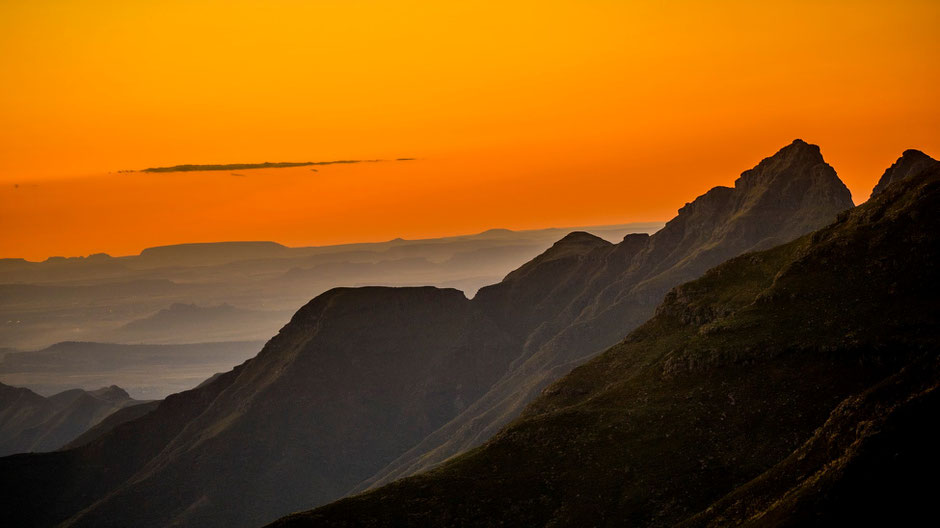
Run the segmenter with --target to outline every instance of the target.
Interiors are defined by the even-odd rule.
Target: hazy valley
[[[548,247],[568,230],[554,229],[515,232],[498,229],[475,235],[436,239],[304,248],[290,248],[270,242],[196,244],[151,248],[133,257],[90,256],[83,258],[51,258],[41,263],[5,258],[0,264],[0,381],[50,394],[68,389],[118,384],[140,398],[155,399],[192,387],[214,373],[227,370],[256,354],[266,340],[275,334],[306,301],[332,287],[371,285],[401,286],[427,284],[460,289],[472,297],[479,287],[500,280],[505,274]],[[601,237],[617,240],[632,232],[653,232],[662,224],[587,227]],[[112,343],[131,345],[186,345],[180,346],[113,347]]]

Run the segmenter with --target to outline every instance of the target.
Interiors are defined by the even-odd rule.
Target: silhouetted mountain
[[[817,146],[797,140],[738,177],[734,188],[716,187],[687,205],[660,231],[652,235],[629,235],[617,246],[578,235],[560,242],[564,258],[555,258],[556,247],[509,276],[502,283],[482,289],[475,299],[500,316],[524,344],[510,371],[481,398],[450,423],[421,442],[381,472],[355,489],[360,490],[425,470],[455,454],[475,446],[489,438],[522,410],[546,385],[618,340],[650,317],[669,288],[701,275],[704,271],[733,256],[783,243],[832,222],[838,213],[852,206],[850,193],[822,157]]]
[[[251,525],[304,506],[336,499],[397,459],[422,460],[408,467],[418,468],[483,441],[514,416],[547,384],[617,340],[649,316],[668,288],[731,256],[791,239],[833,220],[838,212],[852,205],[847,190],[813,146],[797,141],[742,175],[734,188],[717,188],[682,208],[678,217],[653,236],[632,235],[615,245],[585,233],[572,233],[498,284],[482,289],[472,301],[456,291],[431,288],[334,289],[310,301],[255,358],[199,388],[166,398],[154,411],[119,426],[88,444],[55,456],[15,457],[0,460],[0,470],[12,475],[30,468],[30,481],[14,490],[21,508],[11,513],[11,520],[48,526],[67,519],[70,526]],[[146,518],[141,516],[140,504],[148,504]]]
[[[517,419],[482,446],[434,469],[275,523],[271,526],[674,526],[916,525],[932,517],[940,431],[935,419],[940,393],[940,283],[937,279],[940,260],[940,169],[935,168],[887,186],[875,199],[841,216],[835,224],[773,249],[740,256],[671,291],[651,319],[618,344],[550,386]]]
[[[871,197],[875,197],[879,194],[891,183],[902,180],[925,171],[940,164],[940,162],[917,150],[910,149],[905,151],[899,159],[886,170],[872,191]]]
[[[119,409],[141,403],[133,399],[120,387],[112,386],[90,391],[75,389],[62,392],[46,398],[24,388],[13,387],[0,383],[0,455],[8,455],[13,453],[50,451],[58,449],[71,441]]]
[[[77,511],[65,508],[93,506],[76,523],[108,524],[141,512],[124,509],[142,499],[150,503],[149,524],[162,525],[171,522],[248,525],[264,521],[297,504],[338,496],[455,415],[469,401],[476,399],[506,367],[507,350],[499,341],[499,330],[487,323],[460,291],[431,288],[365,288],[333,290],[309,302],[255,359],[197,389],[168,397],[156,410],[66,454],[66,459],[51,458],[26,464],[35,469],[49,461],[64,487],[58,491],[61,503],[38,514],[39,524],[59,521]],[[141,470],[112,500],[94,503],[103,493]],[[229,499],[250,494],[263,502],[240,501],[244,509]],[[83,467],[75,471],[68,460],[80,460]],[[3,459],[16,467],[23,459]],[[83,489],[92,481],[95,494]],[[227,514],[217,508],[226,503]],[[175,491],[164,489],[171,481]]]

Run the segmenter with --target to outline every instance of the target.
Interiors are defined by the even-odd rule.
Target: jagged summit
[[[926,154],[916,149],[909,149],[904,151],[900,158],[886,170],[873,189],[871,196],[873,198],[881,193],[891,183],[902,180],[922,172],[940,163]]]
[[[651,244],[658,246],[659,251],[669,251],[674,254],[663,262],[671,264],[691,258],[704,258],[703,263],[671,285],[693,278],[709,267],[716,265],[730,256],[729,250],[740,252],[766,248],[784,242],[821,227],[834,220],[837,214],[853,206],[850,192],[830,165],[825,162],[818,146],[797,139],[751,169],[743,172],[732,187],[716,187],[680,209],[676,217],[668,222],[661,231],[651,237]],[[715,252],[720,246],[726,246],[728,250]],[[705,251],[693,251],[694,247]]]
[[[831,184],[838,182],[848,195],[848,191],[838,178],[833,168],[826,163],[823,157],[819,146],[797,139],[790,144],[782,148],[772,156],[765,158],[755,167],[742,173],[735,183],[735,188],[748,188],[760,185],[770,184],[778,180],[825,178]]]

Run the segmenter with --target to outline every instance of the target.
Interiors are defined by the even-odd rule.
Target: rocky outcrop
[[[934,159],[920,151],[914,149],[910,149],[903,152],[902,156],[886,170],[873,189],[871,196],[873,198],[882,193],[889,184],[900,181],[919,174],[929,169],[936,167],[940,162]]]

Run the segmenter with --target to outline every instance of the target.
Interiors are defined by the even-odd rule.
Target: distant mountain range
[[[781,271],[797,265],[791,256],[815,248],[804,235],[841,218],[836,227],[865,212],[838,215],[853,206],[848,191],[814,146],[798,140],[740,176],[733,188],[717,187],[687,205],[656,235],[628,235],[617,245],[586,233],[573,233],[470,300],[457,290],[430,288],[336,288],[305,304],[256,357],[194,390],[170,396],[148,414],[119,426],[85,445],[54,455],[20,455],[0,460],[0,472],[12,476],[2,490],[18,506],[4,519],[15,524],[45,526],[65,521],[68,526],[251,526],[434,466],[448,457],[481,444],[511,421],[551,383],[620,340],[651,316],[667,291],[731,257],[791,242],[780,258],[746,256],[731,263],[758,262],[740,277],[723,267],[669,295],[659,314],[675,304],[681,315],[659,316],[628,339],[628,344],[651,332],[657,346],[639,350],[650,362],[671,360],[635,375],[682,376],[683,365],[714,364],[727,360],[713,342],[700,357],[686,340],[723,338],[722,326],[709,326],[750,305]],[[424,476],[404,480],[297,520],[372,519],[390,526],[412,518],[415,524],[495,524],[499,517],[523,521],[550,514],[561,523],[585,519],[611,496],[615,478],[590,484],[590,472],[642,475],[643,461],[601,468],[613,444],[601,443],[601,452],[586,451],[592,439],[628,441],[637,428],[608,429],[593,414],[583,421],[537,400],[522,419],[484,446]],[[836,382],[816,409],[799,418],[782,417],[766,447],[752,448],[754,460],[717,481],[751,478],[781,457],[843,397],[883,374],[883,370]],[[573,373],[560,386],[583,372],[598,372],[591,380],[559,393],[574,405],[584,395],[616,398],[619,376],[634,360],[609,363],[612,351]],[[644,405],[644,421],[666,414],[675,394],[650,387],[609,405],[612,428],[626,419],[617,406]],[[651,428],[646,453],[660,449],[656,467],[670,467],[673,443]],[[730,277],[705,304],[682,308],[699,286],[715,277]],[[757,346],[777,330],[757,314],[743,321]],[[721,377],[711,386],[707,376],[696,378],[712,396],[727,382],[761,384],[758,378]],[[723,488],[705,486],[684,492],[700,498],[678,503],[675,511],[692,508]],[[549,422],[557,411],[562,417],[552,430],[529,435],[512,428],[521,422],[536,432],[543,415]],[[458,510],[448,510],[435,500],[463,487],[467,497],[452,499]],[[452,470],[464,460],[493,460],[457,476]],[[368,501],[400,488],[396,503]],[[477,490],[492,485],[512,505]],[[780,408],[768,405],[747,410],[760,416]],[[738,401],[738,396],[722,392],[714,402]],[[666,493],[680,488],[654,487],[642,493]],[[573,462],[583,458],[589,473],[579,473]],[[831,290],[830,311],[844,291]],[[502,457],[481,459],[495,445]],[[658,510],[638,513],[636,519],[652,519]],[[526,442],[499,444],[507,434]],[[711,457],[701,467],[725,467]],[[540,480],[541,473],[557,474],[559,479]],[[708,412],[709,420],[721,420],[717,410]],[[500,503],[500,515],[486,505]],[[677,317],[686,325],[668,326]],[[558,465],[548,454],[557,449]]]
[[[42,394],[52,394],[76,387],[85,388],[100,386],[107,383],[119,384],[136,397],[149,400],[163,398],[172,393],[190,389],[214,374],[223,371],[254,356],[264,343],[257,341],[234,341],[171,345],[95,343],[91,342],[62,342],[37,351],[21,352],[7,352],[0,360],[0,380],[12,385],[29,387]]]
[[[52,451],[60,448],[71,442],[117,410],[145,403],[131,398],[121,387],[113,386],[91,391],[76,389],[64,391],[49,397],[44,397],[24,388],[13,387],[0,383],[0,457],[14,453]]]
[[[290,313],[282,311],[273,311],[240,309],[226,303],[214,306],[198,306],[194,304],[174,303],[167,308],[145,317],[128,322],[106,335],[109,341],[121,343],[137,341],[152,344],[173,343],[179,335],[199,335],[202,340],[218,342],[237,339],[246,334],[255,335],[280,326],[290,318]]]
[[[375,285],[397,286],[428,285],[459,288],[472,297],[481,286],[495,282],[551,245],[569,230],[548,229],[531,231],[492,230],[474,235],[421,240],[406,240],[293,249],[273,242],[234,242],[186,244],[149,248],[134,256],[112,257],[102,254],[73,258],[54,257],[40,263],[17,259],[0,259],[0,346],[24,350],[43,348],[62,341],[187,344],[209,341],[262,341],[275,334],[306,301],[332,287]],[[620,240],[626,233],[656,231],[662,223],[586,227],[591,232],[611,240]],[[183,318],[182,305],[194,306]]]

